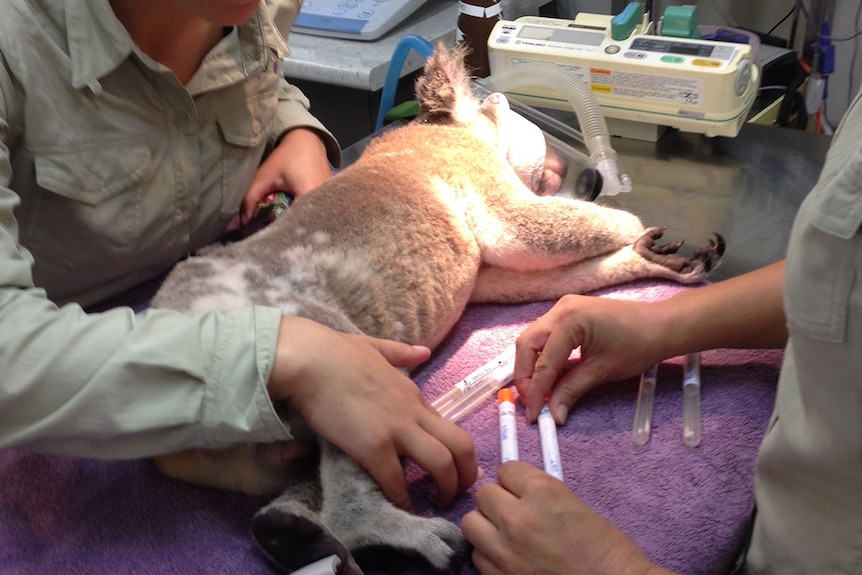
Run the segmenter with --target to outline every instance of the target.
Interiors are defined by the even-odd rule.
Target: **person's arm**
[[[675,356],[690,352],[721,348],[753,349],[780,348],[786,344],[787,330],[783,302],[783,281],[785,262],[783,260],[737,277],[699,288],[684,291],[671,298],[656,303],[655,315],[662,321],[659,327],[667,334],[657,340],[666,346],[658,352],[665,357]]]
[[[243,221],[249,221],[255,214],[258,202],[267,195],[274,192],[285,192],[294,196],[300,196],[314,189],[331,176],[333,167],[341,166],[341,149],[336,139],[310,111],[310,102],[298,88],[282,80],[279,88],[279,102],[277,115],[269,129],[275,138],[273,149],[263,161],[244,197],[241,212]]]
[[[136,315],[130,309],[120,308],[99,314],[86,314],[74,303],[58,309],[38,288],[16,285],[9,278],[23,263],[7,257],[8,236],[3,229],[0,300],[0,369],[4,375],[0,392],[0,448],[15,448],[96,458],[129,459],[177,451],[189,447],[217,448],[243,441],[266,442],[289,439],[290,434],[273,407],[265,387],[269,360],[273,353],[280,316],[277,311],[261,308],[191,316],[165,310],[153,310]]]
[[[299,88],[290,83],[283,77],[278,90],[279,106],[277,116],[268,128],[276,140],[280,140],[284,134],[295,128],[305,128],[315,132],[323,143],[330,163],[337,169],[341,164],[341,151],[338,141],[328,130],[311,112],[311,103]],[[291,29],[303,3],[299,0],[263,0],[264,13],[269,17],[272,29],[265,34],[270,34],[275,29],[287,43]]]
[[[510,461],[498,468],[499,484],[487,483],[478,489],[476,495],[477,508],[464,516],[461,526],[465,537],[474,547],[472,557],[474,565],[484,575],[521,575],[525,573],[541,573],[545,575],[668,575],[672,573],[652,564],[637,546],[621,532],[569,491],[565,484],[541,470],[523,462]]]
[[[32,254],[19,243],[19,230],[14,211],[22,200],[12,188],[12,146],[18,144],[11,127],[21,125],[21,97],[5,66],[0,71],[0,284],[0,446],[104,458],[134,458],[195,446],[219,447],[237,441],[272,441],[291,438],[269,400],[266,384],[278,334],[280,314],[277,310],[258,308],[193,316],[157,309],[137,316],[129,308],[88,315],[78,305],[56,306],[34,282]]]
[[[787,336],[783,304],[783,280],[784,262],[780,261],[744,275],[699,288],[686,290],[661,302],[643,303],[574,295],[564,297],[547,313],[526,329],[517,340],[515,383],[526,406],[528,420],[534,422],[546,396],[550,395],[550,406],[557,422],[563,423],[570,408],[586,392],[604,382],[617,381],[637,375],[652,365],[667,358],[697,351],[718,348],[776,348],[784,346]],[[563,376],[571,351],[580,347],[581,359]]]
[[[57,308],[31,280],[31,256],[14,241],[14,225],[0,228],[0,367],[4,376],[0,393],[0,448],[16,448],[97,458],[136,458],[178,451],[191,447],[218,448],[241,442],[269,442],[291,438],[272,402],[282,400],[321,433],[365,466],[395,504],[410,507],[399,455],[410,457],[429,472],[438,485],[438,502],[445,505],[474,482],[478,472],[472,440],[463,430],[439,417],[412,381],[391,366],[411,367],[428,358],[429,350],[395,342],[342,334],[301,318],[283,318],[278,310],[265,307],[191,315],[156,308],[137,315],[125,307],[90,315],[74,304]],[[9,207],[17,201],[9,188],[0,186],[0,222],[14,222]]]

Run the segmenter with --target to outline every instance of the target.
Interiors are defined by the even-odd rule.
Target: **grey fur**
[[[297,199],[283,217],[245,241],[209,250],[176,266],[153,301],[154,306],[190,311],[233,308],[255,304],[279,307],[286,314],[307,317],[342,331],[366,334],[434,347],[446,336],[469,302],[517,302],[549,299],[645,277],[665,278],[688,284],[704,281],[709,263],[721,254],[708,249],[687,260],[654,245],[662,230],[645,230],[635,215],[581,201],[533,194],[506,161],[506,142],[499,141],[497,108],[472,99],[460,54],[440,47],[429,60],[416,91],[427,112],[411,125],[390,132],[373,142],[359,160],[312,193]],[[341,451],[321,440],[319,457],[299,461],[284,475],[263,464],[257,448],[242,445],[219,453],[188,452],[157,461],[164,472],[188,481],[260,494],[279,491],[282,495],[258,513],[253,526],[260,543],[275,560],[291,570],[334,552],[343,557],[342,574],[355,575],[362,573],[350,554],[387,549],[423,558],[436,571],[456,570],[467,557],[467,546],[457,526],[442,519],[417,517],[392,506],[369,475]]]

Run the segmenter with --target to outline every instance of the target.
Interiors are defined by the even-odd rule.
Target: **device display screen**
[[[566,28],[545,27],[531,26],[525,26],[519,31],[518,38],[526,40],[539,40],[556,42],[586,46],[599,46],[603,41],[605,37],[604,32],[596,32],[587,30]]]
[[[630,49],[689,56],[704,57],[708,57],[712,56],[714,46],[702,44],[696,44],[671,40],[653,38],[642,37],[635,38],[631,45]]]

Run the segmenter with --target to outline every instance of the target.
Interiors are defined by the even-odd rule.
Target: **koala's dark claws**
[[[721,257],[725,254],[726,244],[724,238],[719,234],[713,231],[714,239],[710,239],[710,244],[715,250],[719,257]]]

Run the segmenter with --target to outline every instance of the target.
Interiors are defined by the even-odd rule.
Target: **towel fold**
[[[782,353],[778,351],[714,350],[701,354],[703,441],[697,449],[688,448],[682,441],[681,358],[668,359],[659,368],[650,442],[640,447],[631,442],[631,432],[638,382],[634,379],[592,391],[574,407],[565,426],[557,429],[565,479],[569,488],[628,535],[660,566],[690,575],[722,572],[732,563],[740,544],[752,500],[753,472],[757,449],[770,416]],[[251,516],[266,502],[256,498],[182,484],[162,476],[149,461],[106,462],[0,450],[0,562],[4,575],[153,573],[270,575],[274,571],[255,547],[250,530]],[[414,379],[429,399],[434,399],[491,358],[503,351],[526,326],[551,307],[553,301],[521,305],[473,305]],[[473,436],[486,482],[495,480],[500,457],[496,402],[490,399],[458,423]],[[432,507],[433,485],[419,468],[408,462],[407,475],[418,514],[443,516],[457,523],[474,505],[475,487],[447,510]],[[666,298],[685,288],[665,282],[644,281],[595,292],[596,296],[651,301]],[[542,467],[538,427],[523,422],[523,407],[518,401],[518,434],[521,460]],[[468,565],[465,575],[478,573]]]

